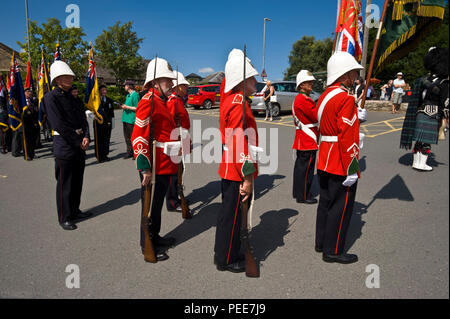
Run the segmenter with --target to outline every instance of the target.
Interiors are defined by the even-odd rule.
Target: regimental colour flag
[[[338,20],[335,33],[336,32],[338,35],[334,52],[341,51],[347,52],[354,56],[357,61],[360,61],[362,56],[363,40],[363,29],[362,6],[362,0],[342,0],[339,10]]]
[[[7,114],[6,110],[3,109],[2,105],[0,105],[0,129],[4,132],[8,130],[9,128],[8,114]],[[0,99],[2,100],[7,98],[7,92],[6,87],[3,80],[3,78],[0,74]],[[1,104],[4,101],[0,101]]]
[[[33,90],[33,84],[32,73],[30,61],[28,59],[27,64],[27,73],[24,88],[28,88]]]
[[[96,122],[102,125],[103,121],[103,112],[101,108],[100,97],[97,78],[92,46],[91,44],[91,48],[89,52],[89,66],[86,79],[86,87],[85,102],[85,106],[94,113]]]
[[[13,53],[11,60],[10,71],[10,85],[8,105],[8,110],[10,121],[10,126],[13,131],[16,131],[22,124],[22,117],[23,111],[27,109],[27,105],[24,93],[24,89],[19,67],[17,62]]]
[[[50,83],[49,73],[48,70],[48,66],[45,60],[44,55],[42,49],[41,51],[41,64],[39,72],[37,77],[38,87],[38,94],[39,108],[38,117],[39,123],[42,127],[44,121],[44,117],[45,113],[42,107],[41,102],[45,94],[51,90]]]
[[[385,66],[403,57],[416,48],[423,39],[432,32],[441,26],[444,18],[446,3],[444,0],[394,0],[389,2],[381,32],[380,42],[376,58],[375,69],[374,73],[375,75],[382,71]]]

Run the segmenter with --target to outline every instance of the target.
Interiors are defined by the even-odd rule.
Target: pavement
[[[368,112],[368,120],[360,129],[367,135],[360,158],[362,177],[359,182],[354,210],[346,242],[346,251],[359,255],[359,262],[347,265],[325,263],[314,249],[315,222],[317,205],[297,204],[291,195],[294,160],[292,149],[294,130],[291,116],[285,114],[271,123],[257,117],[258,128],[266,128],[266,142],[272,137],[278,142],[269,150],[278,163],[274,173],[260,175],[255,183],[255,206],[252,219],[251,240],[256,258],[260,264],[261,275],[259,279],[248,278],[242,273],[218,272],[213,264],[213,251],[217,213],[221,202],[218,163],[186,163],[185,192],[194,215],[192,220],[183,220],[180,213],[163,211],[161,235],[174,236],[177,240],[176,247],[168,250],[169,260],[153,264],[145,263],[139,247],[140,205],[139,178],[132,159],[124,160],[125,146],[120,119],[121,112],[116,110],[116,121],[112,136],[110,162],[97,164],[92,144],[87,153],[81,209],[93,213],[93,217],[79,222],[76,231],[64,231],[57,222],[54,165],[49,142],[37,151],[38,158],[29,162],[0,153],[0,298],[64,298],[239,299],[257,298],[276,299],[343,298],[408,299],[449,298],[449,150],[448,139],[434,146],[428,163],[435,168],[430,173],[418,172],[411,168],[412,154],[399,148],[403,115],[384,112]],[[208,110],[189,110],[191,118],[204,128],[218,127],[218,108]],[[208,136],[204,133],[201,150],[207,152]],[[319,187],[315,179],[312,192],[318,196]]]

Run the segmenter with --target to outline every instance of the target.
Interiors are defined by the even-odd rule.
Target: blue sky
[[[57,17],[65,26],[66,17],[70,14],[65,12],[67,4],[77,4],[80,9],[80,25],[86,34],[85,40],[94,42],[95,38],[118,20],[122,23],[133,21],[133,26],[139,37],[144,38],[139,54],[145,58],[152,58],[155,54],[168,60],[174,67],[178,65],[179,70],[185,74],[195,73],[205,76],[213,71],[223,71],[229,51],[234,48],[242,48],[247,44],[247,54],[258,71],[262,71],[263,22],[265,17],[270,18],[271,22],[266,22],[266,45],[265,64],[268,77],[273,80],[282,79],[283,73],[289,65],[288,59],[293,43],[306,35],[321,39],[331,37],[335,27],[337,0],[297,1],[255,1],[251,0],[205,1],[140,1],[72,0],[67,2],[59,0],[28,0],[29,17],[40,24],[51,17]],[[26,34],[25,13],[25,4],[23,0],[2,0],[2,26],[10,26],[1,30],[0,41],[15,49],[21,50],[16,41],[23,41]],[[383,1],[373,0],[372,3],[382,5]]]

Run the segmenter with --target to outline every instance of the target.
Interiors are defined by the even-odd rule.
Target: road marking
[[[402,129],[403,119],[404,121],[404,116],[391,119],[360,125],[360,127],[364,132],[366,137],[371,138],[399,131]],[[295,125],[291,122],[290,115],[286,115],[279,120],[271,121],[273,122],[262,120],[264,119],[254,121],[261,123],[291,127],[295,127]],[[197,111],[189,110],[189,113],[206,116],[213,117],[219,117],[220,115],[218,110],[208,111]],[[400,125],[400,127],[396,127],[396,125]]]

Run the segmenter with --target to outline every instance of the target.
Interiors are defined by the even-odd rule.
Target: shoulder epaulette
[[[142,99],[147,100],[151,99],[150,98],[153,94],[153,92],[149,92],[145,94],[142,98]]]

